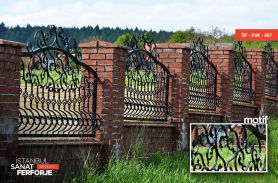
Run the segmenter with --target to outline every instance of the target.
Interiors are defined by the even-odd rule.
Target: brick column
[[[273,49],[274,55],[274,60],[277,64],[278,62],[278,49]],[[278,96],[277,97],[278,99]]]
[[[277,64],[278,62],[278,49],[273,49],[274,55],[274,60]],[[278,99],[278,96],[277,97]]]
[[[262,116],[264,113],[264,106],[261,106],[264,104],[265,94],[265,67],[264,60],[265,54],[262,49],[257,49],[251,48],[253,49],[246,49],[247,53],[247,58],[248,62],[252,65],[253,73],[253,88],[255,88],[256,96],[255,94],[254,104],[257,108],[258,110],[262,112]]]
[[[121,141],[123,130],[124,99],[124,93],[125,85],[124,87],[125,75],[125,61],[127,53],[126,47],[118,46],[111,43],[99,41],[91,41],[93,42],[82,43],[79,45],[82,49],[82,58],[83,62],[90,66],[94,69],[97,69],[98,76],[103,81],[98,86],[97,111],[100,115],[102,119],[101,125],[102,127],[102,131],[100,135],[101,140],[104,142],[103,156],[106,157],[110,155],[114,151],[114,155],[118,156],[121,152]]]
[[[9,171],[11,163],[14,163],[17,153],[18,137],[17,132],[17,128],[19,120],[19,109],[20,87],[20,63],[21,59],[19,55],[21,54],[21,49],[25,44],[0,39],[0,182],[10,181],[16,177]]]
[[[278,49],[273,49],[275,61],[277,61],[278,63]]]
[[[278,49],[273,49],[274,53],[274,60],[277,64],[278,62]]]
[[[175,127],[174,138],[174,147],[183,149],[188,146],[189,134],[190,136],[189,127],[189,117],[188,113],[189,105],[189,87],[190,65],[190,49],[183,44],[157,44],[157,51],[159,55],[159,61],[165,64],[169,69],[171,75],[170,79],[169,92],[169,101],[173,107],[173,111],[168,122],[172,123]]]
[[[233,63],[234,51],[230,48],[219,46],[208,47],[209,51],[208,52],[211,62],[215,65],[216,65],[218,73],[219,73],[218,81],[217,94],[222,97],[221,98],[220,112],[225,116],[224,121],[231,121],[232,110],[233,98],[233,79],[234,74],[233,67]]]

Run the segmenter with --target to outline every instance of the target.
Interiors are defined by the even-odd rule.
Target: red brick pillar
[[[278,49],[273,49],[274,55],[274,60],[278,65]]]
[[[264,104],[265,94],[265,70],[264,57],[266,56],[262,49],[257,49],[251,48],[253,49],[246,49],[247,53],[247,58],[248,62],[252,65],[253,73],[253,88],[255,88],[256,96],[255,94],[254,104],[258,110],[262,112],[262,116],[264,113],[264,106],[261,106]]]
[[[110,156],[113,150],[116,156],[121,152],[121,140],[123,131],[124,97],[124,93],[125,85],[124,87],[125,75],[125,61],[127,53],[126,47],[118,46],[111,43],[99,41],[91,41],[93,42],[82,43],[79,45],[82,49],[82,61],[93,68],[93,69],[97,69],[98,76],[103,81],[98,86],[97,113],[102,117],[101,127],[102,131],[100,135],[101,140],[104,142],[103,156],[105,157]]]
[[[189,117],[188,113],[189,105],[189,87],[190,65],[190,50],[187,46],[180,44],[157,44],[157,51],[159,55],[159,61],[165,64],[169,69],[171,75],[170,79],[169,92],[169,101],[173,107],[173,112],[169,118],[169,122],[173,124],[176,128],[174,135],[174,141],[175,145],[174,146],[175,148],[179,147],[182,149],[188,146],[189,134],[190,136],[189,127]]]
[[[233,63],[234,51],[230,48],[218,46],[208,47],[209,51],[208,52],[211,62],[215,65],[216,65],[219,76],[217,81],[218,83],[217,90],[217,94],[222,97],[221,98],[220,112],[225,116],[224,121],[231,121],[232,110],[233,98],[233,75],[234,77]]]
[[[274,60],[277,64],[278,62],[278,49],[273,49],[274,55]],[[278,96],[277,97],[278,99]]]
[[[274,53],[274,60],[277,64],[278,62],[278,49],[273,49]]]
[[[278,49],[273,49],[274,55],[274,60],[277,64],[278,62]],[[277,97],[278,99],[278,96]]]
[[[10,164],[15,162],[15,158],[17,154],[17,146],[18,142],[17,128],[19,120],[19,110],[20,88],[20,63],[21,59],[20,56],[21,52],[21,48],[26,45],[1,39],[0,39],[0,182],[3,182],[14,179],[15,177],[10,170]]]

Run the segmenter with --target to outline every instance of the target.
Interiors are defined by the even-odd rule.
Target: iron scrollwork
[[[124,102],[125,106],[124,111],[124,116],[126,119],[161,120],[166,120],[168,115],[171,111],[171,106],[168,101],[169,85],[169,71],[158,59],[155,49],[156,46],[154,42],[147,37],[148,36],[142,35],[144,36],[133,36],[129,43],[130,49],[128,53],[126,61],[125,84],[125,97]]]
[[[79,136],[83,135],[94,136],[96,131],[99,127],[100,123],[100,119],[96,112],[97,85],[99,80],[96,71],[87,65],[81,62],[81,53],[79,52],[77,42],[73,38],[64,36],[63,29],[51,25],[47,31],[40,30],[35,33],[33,41],[27,44],[27,52],[22,53],[21,72],[20,105],[19,124],[19,136],[26,136]]]
[[[267,171],[266,164],[267,157],[266,150],[267,146],[266,142],[266,138],[263,134],[257,135],[261,132],[254,133],[249,127],[253,126],[253,124],[209,124],[203,125],[195,124],[191,126],[191,171],[195,172],[206,171],[222,171],[227,172],[260,171],[262,172]]]
[[[234,101],[251,103],[253,100],[255,96],[255,92],[252,87],[252,72],[253,72],[251,64],[246,60],[247,54],[245,48],[243,46],[241,41],[239,41],[234,44],[233,48],[235,52],[234,59],[234,74],[233,93],[233,97]]]
[[[217,70],[214,64],[209,61],[208,50],[208,46],[204,45],[202,39],[198,37],[197,41],[193,41],[193,46],[191,47],[190,62],[190,109],[200,109],[213,110],[220,105],[220,98],[217,94]]]
[[[264,52],[265,50],[266,54],[264,58],[265,70],[265,94],[269,96],[276,97],[278,94],[278,65],[274,60],[274,54],[273,49],[271,45],[271,43],[267,43],[264,47]]]

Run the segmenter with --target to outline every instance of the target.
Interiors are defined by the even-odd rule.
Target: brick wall
[[[274,55],[274,59],[277,64],[278,62],[278,49],[273,49]]]
[[[253,49],[247,49],[247,58],[248,62],[252,65],[253,73],[253,88],[255,89],[256,95],[254,100],[254,104],[256,107],[257,112],[261,110],[262,114],[263,113],[263,109],[261,109],[262,104],[264,104],[265,92],[265,84],[264,86],[265,80],[265,66],[264,62],[265,54],[262,49],[255,49],[251,48]]]
[[[123,140],[124,148],[124,152],[128,155],[134,155],[134,153],[139,153],[139,155],[143,155],[144,156],[158,152],[172,152],[173,150],[173,145],[174,141],[173,137],[174,131],[174,126],[169,124],[160,124],[136,122],[124,122],[125,134]]]
[[[250,104],[236,104],[236,103],[232,105],[232,116],[231,121],[234,122],[243,122],[245,117],[249,117],[247,118],[253,117],[251,118],[256,117],[258,116],[258,113],[257,109],[254,105]]]
[[[109,157],[113,152],[115,156],[120,156],[127,153],[137,142],[133,140],[136,138],[141,138],[142,128],[145,131],[150,132],[150,136],[147,135],[142,138],[144,142],[146,152],[152,152],[149,150],[163,150],[172,151],[173,141],[173,126],[161,125],[156,125],[145,127],[143,124],[147,122],[135,121],[131,122],[132,125],[126,125],[130,122],[124,120],[123,116],[124,112],[124,105],[125,61],[127,53],[127,48],[109,43],[100,41],[99,42],[80,43],[80,47],[82,48],[82,56],[83,62],[91,66],[92,68],[97,69],[97,72],[102,81],[101,85],[98,89],[98,114],[100,114],[102,118],[102,131],[100,137],[104,144],[104,156]],[[157,135],[161,135],[162,133],[164,137],[159,140]],[[180,91],[174,91],[174,95],[179,95]],[[151,144],[153,148],[148,149],[147,144]],[[132,135],[134,138],[128,139]],[[155,141],[161,143],[152,143]],[[181,72],[181,68],[179,68],[179,72]],[[143,134],[149,134],[148,132]],[[169,119],[168,123],[170,123]]]
[[[22,48],[26,45],[5,40],[0,40],[0,182],[13,182],[17,181],[22,182],[38,182],[38,179],[24,179],[27,177],[16,176],[14,171],[10,169],[10,165],[15,162],[16,157],[22,157],[27,158],[38,157],[50,159],[61,158],[60,164],[63,166],[59,175],[63,172],[67,170],[65,165],[68,164],[68,168],[73,168],[75,173],[81,169],[77,167],[77,162],[85,156],[80,156],[80,153],[75,156],[70,157],[70,153],[77,153],[77,150],[82,149],[86,152],[90,152],[93,154],[100,153],[101,143],[89,141],[85,142],[63,141],[56,141],[57,148],[52,141],[46,141],[45,143],[41,141],[23,141],[17,137],[17,128],[19,120],[20,87],[20,64],[21,58],[20,56]],[[42,182],[57,182],[56,179],[65,176],[56,176],[39,181]],[[66,171],[71,174],[71,171]]]
[[[233,69],[233,63],[234,53],[232,49],[230,48],[219,46],[212,46],[208,48],[208,53],[211,61],[217,68],[219,75],[217,82],[218,82],[217,93],[221,98],[220,111],[221,114],[224,115],[224,121],[231,121],[232,112],[233,94],[233,76],[232,78],[234,72]]]
[[[220,113],[203,112],[195,111],[189,111],[190,123],[222,123],[224,120],[224,116]]]
[[[13,175],[9,172],[9,167],[17,152],[17,134],[18,116],[19,106],[20,72],[20,60],[21,48],[25,45],[18,43],[4,40],[0,39],[0,182],[4,182],[9,180]]]
[[[118,147],[121,147],[121,140],[123,132],[124,96],[125,64],[125,60],[127,52],[127,48],[120,46],[115,45],[111,43],[99,41],[94,41],[92,42],[82,43],[79,45],[82,49],[82,59],[84,63],[90,66],[94,69],[97,69],[98,76],[103,81],[98,85],[97,109],[97,113],[101,115],[102,121],[101,125],[102,130],[99,138],[104,142],[103,157],[110,156],[113,150],[114,150],[117,155],[121,154],[122,149],[118,149]]]
[[[265,102],[264,111],[265,115],[266,115],[270,116],[271,114],[276,113],[278,112],[278,99],[276,98],[270,97],[266,97],[264,101]]]
[[[247,59],[253,66],[254,71],[253,74],[253,78],[252,83],[253,87],[256,91],[257,95],[256,95],[254,100],[251,104],[239,103],[235,103],[233,100],[233,77],[234,73],[233,66],[234,51],[230,48],[219,46],[213,46],[209,48],[209,53],[211,61],[216,65],[220,76],[218,80],[220,86],[217,91],[220,96],[221,94],[221,113],[225,116],[223,121],[228,122],[236,122],[243,121],[243,117],[254,117],[259,115],[258,111],[264,99],[264,76],[263,55],[262,50],[258,49],[247,49]]]
[[[175,125],[174,140],[174,148],[180,147],[183,148],[187,147],[188,138],[189,134],[187,132],[189,128],[189,118],[188,114],[189,104],[189,92],[190,60],[190,49],[184,44],[157,44],[157,52],[159,56],[159,61],[163,63],[169,70],[171,75],[170,79],[171,81],[169,87],[169,100],[173,107],[173,112],[170,116],[168,123]]]
[[[272,97],[266,96],[264,102],[265,106],[264,104],[264,110],[265,114],[269,116],[274,113],[277,113],[278,111],[278,96],[276,97]],[[277,64],[278,62],[278,49],[274,49],[274,60]]]
[[[73,142],[65,141],[39,141],[35,142],[23,142],[19,144],[17,158],[38,158],[48,163],[55,164],[60,164],[60,170],[53,170],[53,176],[14,176],[17,178],[17,182],[24,183],[30,183],[35,182],[45,183],[68,182],[79,173],[85,165],[93,164],[96,166],[100,164],[102,160],[102,152],[101,154],[102,142],[87,142],[71,141]]]

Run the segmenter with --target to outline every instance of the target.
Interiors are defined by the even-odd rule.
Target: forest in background
[[[66,35],[75,38],[77,42],[82,42],[95,40],[99,40],[111,42],[115,42],[117,38],[121,35],[128,33],[132,33],[141,34],[147,31],[136,28],[132,29],[127,28],[123,29],[118,27],[116,28],[102,27],[101,29],[97,24],[96,26],[70,27],[63,27],[64,33]],[[39,29],[46,30],[48,26],[32,26],[28,23],[25,27],[17,26],[11,27],[7,26],[2,22],[0,25],[0,38],[19,42],[23,42],[25,43],[32,40],[34,33]],[[158,42],[166,42],[172,33],[167,31],[148,31],[151,32],[154,38]]]
[[[69,35],[74,38],[75,38],[77,42],[84,42],[88,41],[99,40],[111,42],[122,45],[125,45],[127,40],[129,39],[131,34],[141,35],[147,32],[147,33],[151,34],[156,43],[162,43],[166,42],[173,43],[187,43],[192,42],[198,38],[196,37],[203,37],[205,43],[209,44],[222,43],[233,43],[235,40],[233,34],[229,34],[223,29],[215,27],[208,31],[204,31],[198,30],[192,27],[186,28],[182,31],[176,31],[174,32],[161,30],[157,31],[149,30],[151,31],[144,30],[137,28],[125,28],[125,29],[117,27],[116,28],[104,27],[100,28],[97,24],[96,26],[70,27],[63,27],[64,33],[65,35]],[[25,26],[6,26],[3,21],[0,25],[0,38],[25,43],[32,40],[35,33],[38,29],[46,30],[48,26],[31,26],[29,23]],[[266,42],[256,41],[245,41],[243,43],[245,47],[250,48],[263,48]],[[278,41],[272,43],[272,48],[278,48]]]

